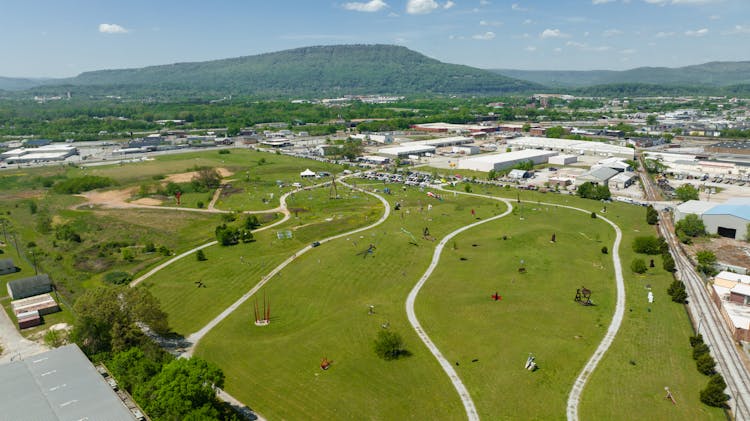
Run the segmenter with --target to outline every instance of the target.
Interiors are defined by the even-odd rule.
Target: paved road
[[[46,346],[24,338],[16,328],[15,324],[4,310],[0,309],[0,339],[0,345],[4,349],[0,355],[0,364],[32,356],[48,350]]]
[[[250,298],[277,274],[300,256],[312,249],[313,245],[309,245],[295,253],[262,278],[261,281],[226,309],[219,315],[198,331],[188,336],[187,341],[191,344],[182,355],[187,357],[191,356],[195,347],[201,339],[217,325],[237,309],[241,305]],[[350,185],[342,181],[338,181],[343,185],[358,190],[375,197],[383,203],[384,207],[384,214],[377,221],[370,225],[320,240],[318,244],[322,245],[328,242],[363,231],[371,229],[383,223],[388,217],[391,211],[390,204],[381,196],[376,194]]]
[[[477,222],[464,226],[446,235],[439,243],[435,249],[433,255],[430,265],[409,294],[406,301],[406,310],[409,322],[412,326],[422,341],[437,360],[451,381],[458,393],[464,406],[467,417],[470,421],[479,421],[479,416],[473,401],[468,391],[450,362],[445,358],[423,329],[415,313],[414,304],[417,296],[420,290],[437,266],[439,262],[443,248],[451,239],[462,232],[480,225],[503,217],[512,212],[513,207],[509,200],[497,198],[492,198],[506,203],[508,209],[502,214]]]
[[[663,212],[660,216],[660,222],[659,227],[662,234],[668,242],[677,267],[676,277],[684,282],[688,293],[688,308],[694,321],[698,321],[698,331],[703,337],[705,343],[709,345],[711,353],[717,362],[717,369],[723,376],[727,384],[727,391],[732,399],[728,402],[732,409],[736,420],[750,420],[750,376],[727,326],[719,310],[710,297],[709,291],[701,278],[695,271],[691,263],[683,253],[675,234],[671,219],[668,213]]]

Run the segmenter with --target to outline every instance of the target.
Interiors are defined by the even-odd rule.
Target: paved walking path
[[[409,294],[406,301],[406,309],[408,320],[422,341],[437,360],[449,378],[460,397],[464,406],[467,417],[471,421],[479,421],[479,416],[473,401],[468,391],[450,362],[445,358],[423,329],[414,311],[414,305],[417,295],[422,287],[439,263],[442,251],[445,245],[449,241],[454,237],[462,232],[480,225],[503,217],[511,213],[513,208],[509,200],[498,198],[492,199],[503,201],[509,207],[504,213],[487,219],[464,226],[446,235],[439,243],[435,249],[433,255],[430,265]]]
[[[250,298],[277,274],[300,256],[311,250],[314,246],[308,245],[295,253],[262,278],[260,282],[236,301],[210,322],[198,331],[189,335],[187,339],[190,345],[182,355],[188,357],[192,355],[195,347],[201,339],[217,325],[232,313],[240,306]],[[340,180],[339,182],[343,185],[363,192],[379,199],[384,204],[384,213],[377,221],[370,225],[320,240],[317,242],[321,245],[334,240],[373,228],[383,223],[387,219],[390,214],[391,210],[390,204],[382,196],[350,185]]]

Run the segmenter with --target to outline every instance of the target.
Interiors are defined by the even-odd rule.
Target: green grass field
[[[196,354],[220,364],[227,375],[226,390],[270,418],[341,419],[457,419],[463,418],[463,409],[453,388],[435,360],[427,351],[407,323],[404,305],[406,295],[427,266],[435,243],[421,238],[423,228],[428,227],[432,235],[438,238],[459,227],[475,220],[470,212],[473,208],[479,217],[488,217],[505,211],[505,205],[491,201],[448,196],[440,202],[415,189],[404,192],[391,186],[395,193],[388,197],[392,203],[399,201],[403,205],[383,225],[351,237],[335,240],[307,253],[269,282],[258,294],[272,298],[272,324],[264,328],[255,327],[252,322],[252,299],[222,323],[199,344]],[[380,360],[372,350],[372,343],[384,322],[404,337],[412,356],[392,363]],[[333,368],[324,372],[317,367],[323,357],[334,360]],[[371,242],[377,247],[373,256],[361,255]],[[412,239],[404,230],[415,236],[418,246],[409,244]],[[375,305],[375,315],[368,315],[368,305]]]
[[[574,380],[604,335],[614,310],[615,288],[611,256],[602,254],[601,247],[606,244],[611,248],[615,233],[607,223],[589,218],[588,214],[551,206],[516,205],[514,214],[462,233],[455,238],[457,249],[447,248],[439,265],[418,296],[415,311],[425,328],[448,361],[461,363],[455,368],[471,393],[481,417],[485,419],[559,419],[564,417],[567,397]],[[585,307],[574,302],[575,290],[583,286],[592,290],[595,306]],[[535,354],[540,369],[532,374],[523,367],[530,352]],[[503,299],[496,302],[490,296],[497,291]],[[517,273],[522,259],[527,273]],[[553,232],[557,242],[550,242]]]

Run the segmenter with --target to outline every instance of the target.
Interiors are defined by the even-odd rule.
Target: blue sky
[[[74,1],[0,0],[0,75],[16,77],[65,77],[91,70],[132,67],[243,56],[311,45],[355,43],[366,44],[381,43],[402,45],[442,61],[486,68],[509,68],[555,70],[624,69],[641,66],[680,66],[718,60],[750,60],[750,0],[336,0],[266,0],[206,1],[184,0]]]

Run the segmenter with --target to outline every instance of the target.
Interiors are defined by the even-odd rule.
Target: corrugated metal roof
[[[0,414],[0,420],[82,420],[133,421],[134,417],[79,348],[74,343],[22,360],[0,366],[0,408],[4,408]]]
[[[36,295],[47,293],[52,291],[51,281],[47,273],[20,279],[12,281],[7,284],[7,290],[13,299],[21,299]]]
[[[717,205],[718,204],[710,202],[695,200],[690,200],[677,206],[676,208],[680,213],[685,214],[690,214],[703,215],[704,213]]]
[[[718,205],[706,211],[703,215],[729,215],[741,218],[750,221],[750,205],[744,205],[722,204],[723,205]]]

